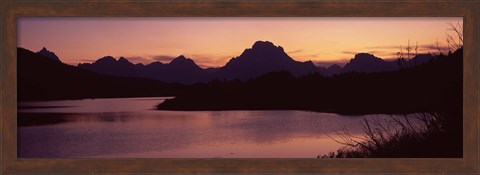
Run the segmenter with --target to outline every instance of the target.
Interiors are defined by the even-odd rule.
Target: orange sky
[[[18,19],[18,46],[34,51],[39,51],[43,46],[56,53],[64,63],[75,65],[79,63],[91,62],[104,56],[109,55],[116,57],[124,56],[134,63],[148,63],[158,60],[167,64],[172,58],[182,55],[192,59],[203,67],[215,67],[222,66],[230,59],[241,54],[246,48],[250,48],[257,40],[270,41],[277,45],[281,45],[291,57],[299,61],[311,60],[315,62],[345,62],[359,52],[368,52],[382,58],[393,58],[399,50],[400,45],[406,46],[409,39],[411,46],[418,42],[420,52],[438,52],[434,49],[436,38],[442,46],[446,46],[446,34],[448,27],[447,22],[462,23],[462,18],[353,18],[329,17],[290,18],[278,17],[274,18],[216,17],[204,18],[164,17],[132,18],[88,17],[23,17]]]

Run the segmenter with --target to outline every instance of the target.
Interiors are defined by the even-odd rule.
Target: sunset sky
[[[67,17],[23,17],[18,19],[18,46],[37,52],[43,47],[55,52],[64,63],[75,65],[82,63],[91,62],[108,55],[118,58],[122,56],[135,63],[142,63],[146,64],[156,61],[167,63],[172,59],[180,55],[184,55],[203,67],[216,67],[223,66],[228,60],[241,54],[246,48],[250,48],[254,42],[259,40],[272,42],[276,45],[282,46],[293,59],[300,61],[311,60],[315,62],[344,62],[354,57],[355,52],[368,52],[382,58],[394,58],[400,50],[400,44],[405,48],[409,40],[412,47],[418,42],[418,53],[437,52],[435,43],[437,38],[441,46],[446,47],[446,34],[449,22],[462,24],[462,18],[332,18],[319,17],[299,18],[261,18],[219,17],[203,18],[193,17],[189,18],[181,17],[115,18],[97,17],[93,18]]]

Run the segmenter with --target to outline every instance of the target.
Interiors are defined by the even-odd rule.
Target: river
[[[165,100],[165,97],[150,97],[148,98],[122,98],[20,102],[18,111],[19,125],[17,130],[18,144],[18,157],[23,158],[313,158],[336,150],[342,146],[329,137],[337,138],[335,132],[347,127],[352,135],[362,134],[360,122],[363,117],[355,116],[344,116],[335,114],[304,111],[284,110],[249,111],[169,111],[155,110],[154,107]],[[375,115],[382,118],[387,115]]]

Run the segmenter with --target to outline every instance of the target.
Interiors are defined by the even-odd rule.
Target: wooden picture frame
[[[480,1],[404,1],[400,2],[390,1],[367,2],[349,1],[342,2],[290,1],[276,1],[272,2],[252,1],[243,2],[237,1],[103,1],[47,1],[43,2],[31,1],[5,1],[1,2],[0,14],[1,18],[1,44],[0,48],[1,91],[1,170],[2,174],[14,174],[103,173],[261,173],[430,173],[475,174],[479,173],[479,130],[478,126],[479,106],[479,41]],[[364,159],[180,159],[128,159],[124,158],[104,159],[29,159],[17,158],[17,145],[16,124],[17,106],[16,90],[17,86],[16,77],[16,35],[16,19],[23,16],[46,16],[115,17],[142,17],[146,16],[171,17],[322,17],[464,17],[464,96],[463,158],[386,158]]]

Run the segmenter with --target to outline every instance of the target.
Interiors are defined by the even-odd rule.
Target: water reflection
[[[70,158],[89,157],[121,157],[138,158],[145,157],[168,158],[211,158],[216,157],[273,158],[287,158],[298,157],[313,158],[317,155],[336,150],[340,145],[326,136],[341,127],[347,127],[353,135],[361,132],[360,123],[361,117],[344,116],[333,114],[298,111],[159,111],[150,109],[163,100],[163,98],[153,99],[131,98],[127,99],[98,99],[103,102],[112,102],[99,108],[100,103],[96,100],[84,100],[58,101],[21,103],[26,106],[57,106],[64,105],[73,107],[59,108],[33,108],[19,110],[18,147],[18,157],[66,157]]]
[[[25,113],[94,113],[117,112],[128,112],[137,111],[150,110],[154,109],[156,105],[166,99],[173,98],[171,97],[150,97],[148,98],[116,98],[94,99],[72,100],[43,101],[27,101],[19,102],[18,105],[19,107],[18,112]]]

